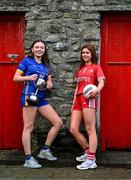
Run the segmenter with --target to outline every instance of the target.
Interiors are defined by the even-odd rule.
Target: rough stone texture
[[[99,12],[106,11],[106,12],[113,11],[118,12],[127,11],[131,10],[131,0],[20,0],[22,1],[14,0],[0,0],[0,13],[16,13],[18,12],[25,13],[25,18],[27,22],[24,41],[25,45],[25,52],[27,53],[32,42],[34,40],[38,38],[42,38],[46,43],[48,47],[48,51],[49,57],[53,71],[54,79],[54,87],[52,91],[53,92],[49,92],[48,96],[51,103],[62,118],[64,123],[64,127],[61,132],[65,131],[65,129],[69,129],[70,112],[75,84],[73,80],[74,74],[76,68],[79,64],[80,48],[82,44],[87,43],[91,43],[96,45],[98,56],[100,49],[100,25],[101,13]],[[50,126],[49,122],[43,121],[42,122],[43,118],[38,115],[34,132],[35,135],[41,132],[46,134]],[[97,114],[97,120],[99,125],[99,114]],[[37,138],[34,138],[35,144],[36,145]],[[99,126],[98,127],[97,127],[99,132]]]

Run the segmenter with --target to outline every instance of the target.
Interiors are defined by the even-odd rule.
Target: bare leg
[[[33,128],[35,117],[37,109],[36,107],[24,107],[23,110],[23,118],[24,126],[22,136],[22,142],[24,147],[25,155],[31,154],[31,135]]]
[[[53,125],[48,133],[47,138],[45,143],[49,145],[51,145],[57,135],[60,130],[61,126],[62,128],[63,123],[62,121],[56,112],[52,107],[52,106],[48,104],[49,105],[43,106],[38,108],[38,110],[42,116],[43,116],[53,124],[51,125]]]
[[[88,147],[88,143],[86,139],[83,135],[79,130],[82,119],[82,113],[81,111],[77,111],[73,110],[72,113],[70,125],[70,130],[71,134],[75,137],[76,141],[80,144],[83,149],[87,148]]]
[[[83,111],[83,115],[86,128],[89,138],[89,151],[92,152],[96,152],[97,146],[97,138],[95,125],[96,115],[95,117],[96,110],[94,109],[88,108],[84,108]]]

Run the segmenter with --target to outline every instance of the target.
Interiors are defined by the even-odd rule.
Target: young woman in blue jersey
[[[46,159],[53,161],[57,160],[57,158],[52,155],[50,151],[50,147],[53,141],[57,135],[63,124],[62,120],[60,118],[53,108],[48,102],[45,98],[46,98],[46,90],[50,89],[54,86],[53,85],[51,77],[51,73],[50,64],[48,59],[46,47],[45,43],[41,40],[35,40],[31,46],[29,55],[22,60],[19,64],[14,76],[13,80],[16,82],[24,82],[24,87],[22,93],[21,99],[21,103],[23,108],[23,120],[24,124],[22,136],[22,141],[24,149],[25,155],[25,162],[24,167],[31,168],[41,168],[41,166],[35,159],[32,155],[31,152],[31,135],[33,128],[34,123],[37,110],[41,113],[40,114],[51,122],[52,126],[49,132],[48,133],[47,138],[44,145],[43,146],[38,155],[39,158]],[[42,81],[45,82],[45,88],[43,85],[43,88],[38,88],[36,85],[40,77],[41,79],[42,77]],[[34,101],[30,100],[32,95],[36,97],[37,98],[36,100],[33,98]]]

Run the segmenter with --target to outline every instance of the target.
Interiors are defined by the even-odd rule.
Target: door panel
[[[22,109],[20,103],[20,97],[21,93],[22,85],[13,82],[13,77],[19,62],[23,57],[24,55],[24,43],[23,39],[24,35],[24,16],[22,15],[0,15],[0,78],[0,110],[1,108],[0,115],[0,149],[13,149],[17,148],[18,149],[22,148],[21,137],[23,125],[22,121]],[[9,58],[9,54],[13,54],[18,55],[18,57],[14,59]]]
[[[116,14],[112,15],[108,14],[103,16],[102,20],[101,35],[102,40],[101,43],[101,64],[106,76],[107,80],[106,85],[101,94],[101,139],[102,149],[104,150],[108,148],[115,149],[131,149],[131,92],[131,55],[130,51],[131,47],[131,15],[124,14],[120,15]]]

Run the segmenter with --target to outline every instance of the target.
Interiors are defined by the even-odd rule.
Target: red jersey
[[[99,79],[101,78],[105,80],[105,77],[102,69],[100,65],[96,64],[92,64],[90,65],[85,65],[80,69],[78,71],[75,77],[75,81],[76,80],[78,85],[77,94],[79,94],[83,93],[83,89],[86,85],[91,84],[93,84],[97,86],[98,82],[98,78]]]

